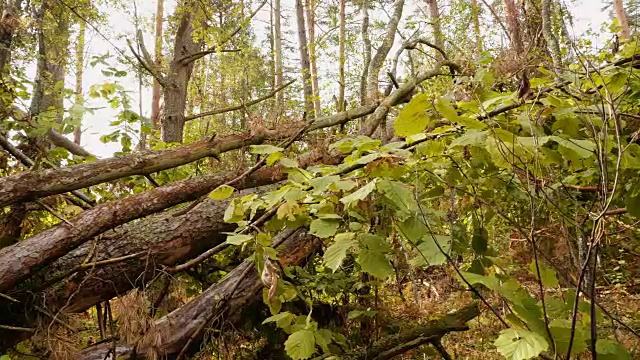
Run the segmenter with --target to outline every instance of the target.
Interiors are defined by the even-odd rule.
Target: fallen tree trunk
[[[61,223],[30,238],[0,250],[0,292],[6,292],[14,288],[18,283],[85,242],[106,231],[133,220],[156,213],[172,206],[199,198],[221,185],[236,177],[235,172],[222,175],[209,175],[181,181],[97,206],[81,213],[66,223]],[[237,189],[244,189],[277,182],[283,180],[286,176],[279,167],[261,169],[234,184]],[[320,161],[331,162],[323,151],[313,151],[300,159],[300,166],[306,166]]]
[[[480,312],[478,305],[474,303],[459,310],[435,320],[429,322],[393,336],[388,337],[374,344],[369,351],[355,355],[344,357],[342,359],[357,360],[388,360],[413,349],[428,343],[439,344],[442,337],[448,333],[468,330],[467,322],[479,316]]]
[[[224,317],[225,321],[234,322],[239,321],[242,311],[251,303],[260,299],[259,295],[263,286],[252,261],[246,260],[218,283],[210,287],[194,300],[156,321],[153,334],[144,334],[156,336],[159,334],[161,340],[153,343],[159,346],[155,348],[147,346],[150,342],[143,338],[139,339],[138,344],[116,344],[116,355],[108,354],[113,347],[113,343],[105,343],[85,349],[80,357],[85,360],[124,359],[135,359],[137,354],[150,354],[155,353],[161,356],[174,357],[184,351],[194,352],[201,346],[199,342],[204,334],[203,328],[212,323]],[[282,266],[298,265],[304,262],[318,247],[320,243],[316,238],[308,234],[302,229],[285,231],[279,235],[281,239],[276,238],[273,242],[284,241],[279,249],[280,262]]]

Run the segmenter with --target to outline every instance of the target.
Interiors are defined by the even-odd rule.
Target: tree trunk
[[[613,6],[615,15],[618,20],[620,28],[619,36],[623,40],[628,40],[631,34],[629,24],[628,17],[622,0],[613,0]]]
[[[339,0],[339,81],[339,90],[337,106],[337,112],[345,110],[345,89],[346,85],[345,70],[345,54],[346,32],[345,5],[346,0]]]
[[[472,16],[474,27],[474,32],[476,40],[476,50],[479,55],[483,52],[483,43],[480,28],[480,16],[481,8],[477,2],[477,0],[471,0],[472,12]]]
[[[79,30],[75,46],[76,63],[75,64],[76,70],[75,93],[75,104],[79,106],[84,106],[83,87],[84,56],[85,41],[86,22],[80,21]],[[80,115],[79,123],[75,126],[73,134],[74,134],[74,144],[81,145],[82,125],[82,115]]]
[[[157,6],[155,20],[155,65],[156,69],[160,69],[162,65],[162,49],[163,27],[163,22],[164,0],[157,0]],[[154,80],[152,98],[152,102],[151,121],[155,129],[160,128],[160,107],[161,85],[155,78]]]
[[[363,71],[361,75],[360,84],[360,101],[361,105],[367,105],[367,87],[368,73],[369,65],[371,61],[371,54],[372,50],[371,41],[369,35],[369,5],[368,0],[363,0],[361,10],[362,16],[362,20],[361,35],[363,43]]]
[[[435,45],[444,51],[444,40],[443,35],[441,29],[441,19],[439,7],[438,0],[426,0],[429,6],[434,42]],[[439,51],[435,50],[435,58],[439,61],[443,60],[443,55]]]
[[[561,53],[558,40],[553,30],[552,25],[551,0],[542,0],[542,12],[542,25],[543,35],[547,44],[548,49],[552,59],[555,73],[558,74],[562,71],[562,62]]]
[[[295,7],[296,5],[296,13],[298,32],[299,49],[301,65],[301,70],[303,81],[304,100],[306,115],[310,118],[314,118],[313,97],[313,90],[312,85],[310,63],[308,50],[304,14],[304,10],[302,0],[296,0]]]
[[[379,73],[390,50],[393,45],[399,22],[402,16],[402,12],[404,7],[404,0],[396,0],[392,16],[387,25],[386,33],[384,35],[383,41],[372,58],[368,68],[367,91],[367,103],[378,100],[379,96]]]
[[[509,31],[509,35],[512,49],[515,51],[518,56],[522,56],[524,51],[524,47],[522,42],[522,38],[519,20],[518,11],[515,5],[514,0],[504,0],[507,24]]]
[[[157,348],[150,347],[143,337],[138,343],[136,353],[149,355],[154,353],[172,357],[183,353],[183,348],[189,353],[196,352],[200,347],[200,342],[205,334],[202,328],[213,323],[221,323],[223,317],[225,322],[237,323],[243,310],[255,301],[261,301],[260,293],[263,285],[252,261],[246,260],[218,283],[210,287],[192,301],[155,322],[155,334],[159,334],[160,340]],[[279,248],[279,262],[284,267],[302,264],[318,247],[320,242],[300,229],[293,231],[285,231],[273,240],[278,242],[280,237],[285,239],[283,244]],[[82,359],[89,360],[98,359],[103,360],[108,351],[112,348],[112,343],[105,343],[85,350],[82,354]],[[135,359],[134,349],[136,344],[116,344],[118,358],[127,359]]]
[[[318,81],[317,62],[316,56],[317,58],[315,43],[315,0],[307,0],[306,4],[307,20],[308,33],[309,37],[308,48],[310,59],[311,81],[312,79],[313,92],[314,118],[321,116],[321,105]]]
[[[275,89],[279,88],[284,84],[283,71],[282,46],[282,38],[281,19],[282,15],[281,10],[281,0],[274,0],[274,36],[275,58]],[[280,91],[276,93],[276,112],[279,116],[284,107],[284,92]]]
[[[18,12],[20,9],[22,4],[22,0],[15,0],[15,3],[5,6],[2,10],[2,17],[0,21],[3,25],[0,29],[0,72],[3,76],[9,73],[9,67],[11,56],[11,48],[13,40],[14,31],[19,27],[20,21],[18,16]]]

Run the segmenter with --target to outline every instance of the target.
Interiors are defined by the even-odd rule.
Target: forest
[[[406,359],[599,359],[640,359],[640,41],[639,0],[0,0],[0,360],[66,359],[282,359],[369,360]]]

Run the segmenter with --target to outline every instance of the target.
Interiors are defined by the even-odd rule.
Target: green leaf
[[[488,247],[488,233],[486,229],[478,224],[474,224],[474,229],[472,239],[472,248],[475,253],[479,255],[483,255],[487,253]]]
[[[393,269],[389,261],[386,257],[385,254],[379,251],[367,249],[361,249],[358,258],[358,262],[364,271],[380,279],[384,280],[393,274]]]
[[[378,182],[377,189],[384,194],[384,197],[390,201],[398,210],[406,214],[416,213],[418,210],[412,191],[407,185],[399,182],[383,179]]]
[[[281,152],[284,150],[283,148],[271,145],[251,145],[250,147],[250,151],[252,154],[256,154],[265,155]]]
[[[549,329],[554,340],[556,348],[556,352],[563,355],[567,353],[572,331],[571,330],[571,320],[556,319],[549,323]],[[571,354],[575,355],[587,348],[591,333],[580,324],[578,322],[573,332],[573,341]]]
[[[468,282],[472,285],[481,284],[492,290],[496,290],[500,287],[500,283],[498,279],[494,276],[488,276],[480,275],[475,273],[467,272],[461,272],[462,277]]]
[[[538,264],[538,268],[540,272],[540,276],[542,283],[545,287],[557,287],[559,284],[558,280],[556,276],[556,272],[545,264],[539,261]],[[535,261],[530,264],[529,268],[532,274],[537,278],[537,273]]]
[[[527,330],[510,328],[502,330],[499,336],[494,343],[497,349],[506,359],[513,360],[523,360],[532,358],[537,356],[548,349],[548,344],[544,337],[536,333]]]
[[[348,206],[352,203],[365,199],[375,188],[376,184],[376,180],[373,180],[364,186],[349,195],[342,198],[340,200],[342,203]]]
[[[443,117],[452,122],[459,122],[459,117],[457,112],[450,103],[449,100],[443,97],[441,97],[436,100],[435,105],[436,110],[440,113]]]
[[[335,237],[334,243],[328,247],[323,256],[325,265],[331,269],[335,272],[339,267],[342,262],[346,256],[348,249],[355,245],[356,243],[354,239],[355,234],[350,232],[346,233],[337,234]]]
[[[640,218],[640,191],[639,193],[633,194],[632,194],[625,196],[625,202],[626,208],[629,214],[637,218]]]
[[[310,358],[315,352],[315,346],[316,342],[315,337],[315,332],[307,329],[303,329],[295,332],[291,334],[288,338],[285,343],[285,350],[288,356],[290,356],[293,360],[306,359]]]
[[[413,216],[398,224],[401,234],[405,236],[411,243],[417,244],[421,241],[423,236],[428,233],[428,229],[420,219],[419,220],[417,216]]]
[[[558,136],[551,136],[550,140],[556,141],[560,146],[571,150],[577,154],[581,159],[585,159],[590,157],[594,155],[595,145],[593,141],[589,140],[566,139]]]
[[[220,186],[219,186],[210,193],[209,194],[209,198],[213,199],[214,200],[223,200],[228,198],[232,195],[235,190],[234,188],[228,185],[222,185]]]
[[[339,220],[335,219],[316,219],[311,222],[310,227],[310,233],[320,238],[326,238],[335,235],[340,224]]]
[[[431,265],[431,266],[444,264],[447,260],[445,255],[438,247],[438,243],[445,253],[446,253],[451,249],[451,236],[435,235],[434,236],[426,235],[423,242],[418,245],[417,250],[421,253],[417,257],[411,260],[411,264],[415,266],[420,266]]]
[[[282,312],[269,317],[262,322],[262,324],[266,324],[271,322],[275,322],[277,326],[281,328],[284,327],[291,325],[291,324],[295,319],[296,317],[297,316],[289,312]]]
[[[320,329],[315,331],[315,341],[318,346],[326,353],[327,353],[331,352],[328,346],[331,342],[332,340],[332,333],[330,330],[326,329]]]
[[[472,145],[473,146],[478,145],[482,145],[485,143],[487,136],[487,131],[468,131],[463,135],[455,139],[449,144],[449,148],[452,148],[460,146]]]
[[[226,243],[233,245],[241,245],[248,241],[252,240],[253,236],[245,234],[239,234],[235,235],[231,235],[227,237]]]
[[[596,345],[596,351],[598,360],[631,360],[631,357],[625,348],[621,344],[605,339],[598,339]]]
[[[411,99],[411,100],[400,112],[395,120],[394,124],[395,132],[397,136],[405,137],[417,134],[423,132],[431,120],[426,113],[426,110],[430,104],[429,97],[423,93],[419,93]]]
[[[284,157],[280,159],[280,163],[283,167],[288,168],[296,168],[299,166],[298,162],[292,159],[285,157]]]

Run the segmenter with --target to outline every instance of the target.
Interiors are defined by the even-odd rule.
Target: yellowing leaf
[[[236,235],[231,235],[227,237],[227,243],[233,245],[241,245],[246,242],[251,240],[254,238],[250,235],[242,234],[238,234]]]
[[[536,333],[527,330],[510,328],[510,329],[501,330],[500,335],[494,343],[498,351],[508,360],[521,360],[530,359],[538,356],[539,354],[548,349],[548,344],[544,337]]]
[[[215,189],[210,193],[209,194],[209,198],[210,198],[214,200],[222,200],[226,199],[232,195],[235,190],[234,188],[228,185],[221,185]]]
[[[343,233],[335,235],[335,240],[333,244],[327,248],[323,256],[325,265],[331,269],[335,272],[339,267],[342,262],[346,256],[348,249],[355,245],[356,243],[354,239],[354,233],[348,232],[350,233]]]
[[[254,154],[258,154],[265,155],[271,154],[283,151],[284,150],[283,148],[271,145],[251,145],[250,148],[250,152]]]
[[[295,332],[289,336],[285,343],[285,350],[288,356],[295,360],[307,359],[311,357],[315,352],[315,334],[313,330],[304,329]]]
[[[316,219],[311,222],[310,227],[310,233],[320,238],[326,238],[334,235],[339,227],[339,220],[335,219]]]
[[[429,105],[429,97],[423,93],[419,93],[411,99],[411,100],[400,112],[394,122],[394,126],[396,135],[404,137],[414,135],[423,132],[431,120],[426,113],[426,110]]]
[[[375,189],[376,181],[374,180],[357,190],[351,194],[340,199],[341,202],[346,205],[350,205],[350,204],[358,201],[363,200]]]

